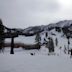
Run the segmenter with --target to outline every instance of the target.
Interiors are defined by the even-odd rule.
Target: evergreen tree
[[[45,36],[46,34],[46,37],[48,37],[48,33],[46,32]]]
[[[41,38],[39,33],[37,33],[36,36],[35,40],[37,44],[41,45],[40,44]]]
[[[3,35],[4,33],[4,28],[1,18],[0,20],[0,51],[3,51],[4,47],[3,49],[4,41]]]
[[[57,47],[58,45],[58,39],[57,38],[55,39],[56,45]]]
[[[54,52],[54,43],[52,38],[50,37],[47,39],[49,40],[46,45],[46,46],[49,50],[49,52]]]
[[[69,53],[69,49],[70,41],[69,40],[70,36],[67,36],[68,42],[68,55]]]

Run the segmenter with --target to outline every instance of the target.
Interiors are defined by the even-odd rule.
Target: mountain
[[[72,24],[72,20],[63,20],[65,21],[61,21],[55,24],[58,26],[61,27],[66,27],[71,25]]]
[[[56,23],[52,23],[47,25],[35,26],[30,27],[23,29],[17,29],[15,28],[11,29],[6,27],[4,28],[11,32],[15,32],[19,35],[31,36],[37,34],[35,33],[40,33],[44,31],[50,31],[54,29],[55,27],[58,32],[61,28],[64,32],[65,29],[68,33],[69,30],[72,34],[72,20],[63,20],[65,21],[60,21]]]
[[[39,33],[45,31],[50,31],[55,28],[62,29],[68,28],[68,30],[72,31],[72,20],[66,20],[62,21],[59,21],[59,22],[46,25],[36,26],[29,27],[25,29],[19,31],[20,33],[21,31],[23,35],[33,35],[37,33]]]

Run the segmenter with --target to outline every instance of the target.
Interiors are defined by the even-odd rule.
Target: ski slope
[[[69,55],[66,55],[62,53],[57,54],[57,53],[54,55],[48,55],[48,50],[45,48],[43,47],[39,50],[29,50],[15,49],[15,54],[13,55],[9,54],[9,50],[10,52],[9,48],[5,50],[5,52],[0,54],[0,72],[72,72],[72,60]],[[30,53],[34,53],[36,55],[30,55]]]

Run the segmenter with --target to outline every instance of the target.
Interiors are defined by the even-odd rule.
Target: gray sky
[[[0,17],[3,21],[4,25],[8,26],[6,27],[15,28],[25,28],[31,26],[40,25],[44,25],[55,22],[60,21],[58,20],[72,19],[72,0],[0,0]]]

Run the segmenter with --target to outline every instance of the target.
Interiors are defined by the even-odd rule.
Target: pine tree
[[[69,39],[70,37],[69,36],[67,37],[68,41],[68,55],[69,53],[69,46],[70,42]]]
[[[40,44],[41,38],[39,33],[37,33],[36,36],[35,40],[37,44],[41,45]]]
[[[54,52],[54,43],[52,38],[50,37],[47,39],[49,40],[46,46],[49,50],[49,52]]]
[[[46,35],[47,38],[48,34],[47,31],[45,35]]]
[[[4,47],[3,49],[4,41],[3,35],[4,33],[4,28],[1,18],[0,20],[0,51],[3,51]]]
[[[58,39],[57,38],[55,39],[56,45],[57,47],[58,45]]]

